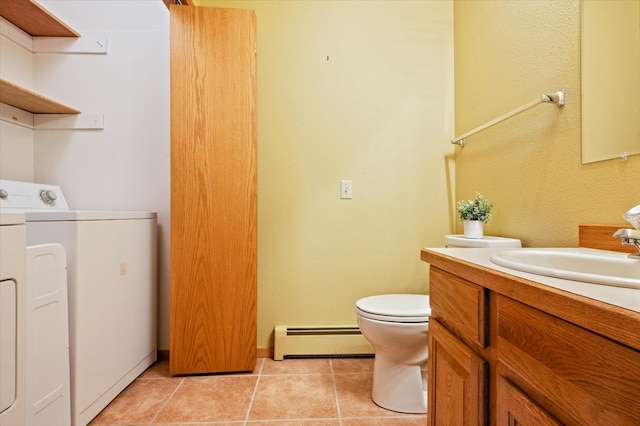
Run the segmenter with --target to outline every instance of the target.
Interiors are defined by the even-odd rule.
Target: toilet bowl
[[[372,395],[373,401],[382,408],[405,413],[426,413],[426,364],[428,352],[427,345],[427,336],[430,311],[429,296],[412,294],[388,294],[362,298],[356,302],[356,308],[358,324],[363,335],[373,346],[375,354]]]

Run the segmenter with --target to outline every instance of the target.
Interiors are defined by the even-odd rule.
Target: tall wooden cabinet
[[[172,375],[253,370],[256,362],[257,224],[256,19],[254,11],[188,6],[170,6],[171,86],[171,288],[170,371]]]

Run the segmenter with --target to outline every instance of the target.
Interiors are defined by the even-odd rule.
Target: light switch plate
[[[340,183],[340,191],[341,199],[352,199],[352,181],[350,180],[341,180]]]

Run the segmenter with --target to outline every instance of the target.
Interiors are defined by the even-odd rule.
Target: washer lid
[[[367,297],[361,299],[356,302],[356,307],[362,311],[382,316],[405,317],[426,317],[430,316],[431,312],[428,295],[410,294],[387,294]]]
[[[139,211],[78,211],[74,210],[60,211],[47,211],[40,210],[36,211],[25,211],[26,222],[42,222],[65,221],[92,221],[115,220],[122,220],[145,219],[157,218],[157,212]]]

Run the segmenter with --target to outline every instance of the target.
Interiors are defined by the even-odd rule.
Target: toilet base
[[[402,413],[423,414],[427,412],[427,405],[426,398],[427,394],[426,381],[426,361],[421,364],[408,365],[389,362],[383,355],[375,354],[372,396],[373,401],[382,408]]]

